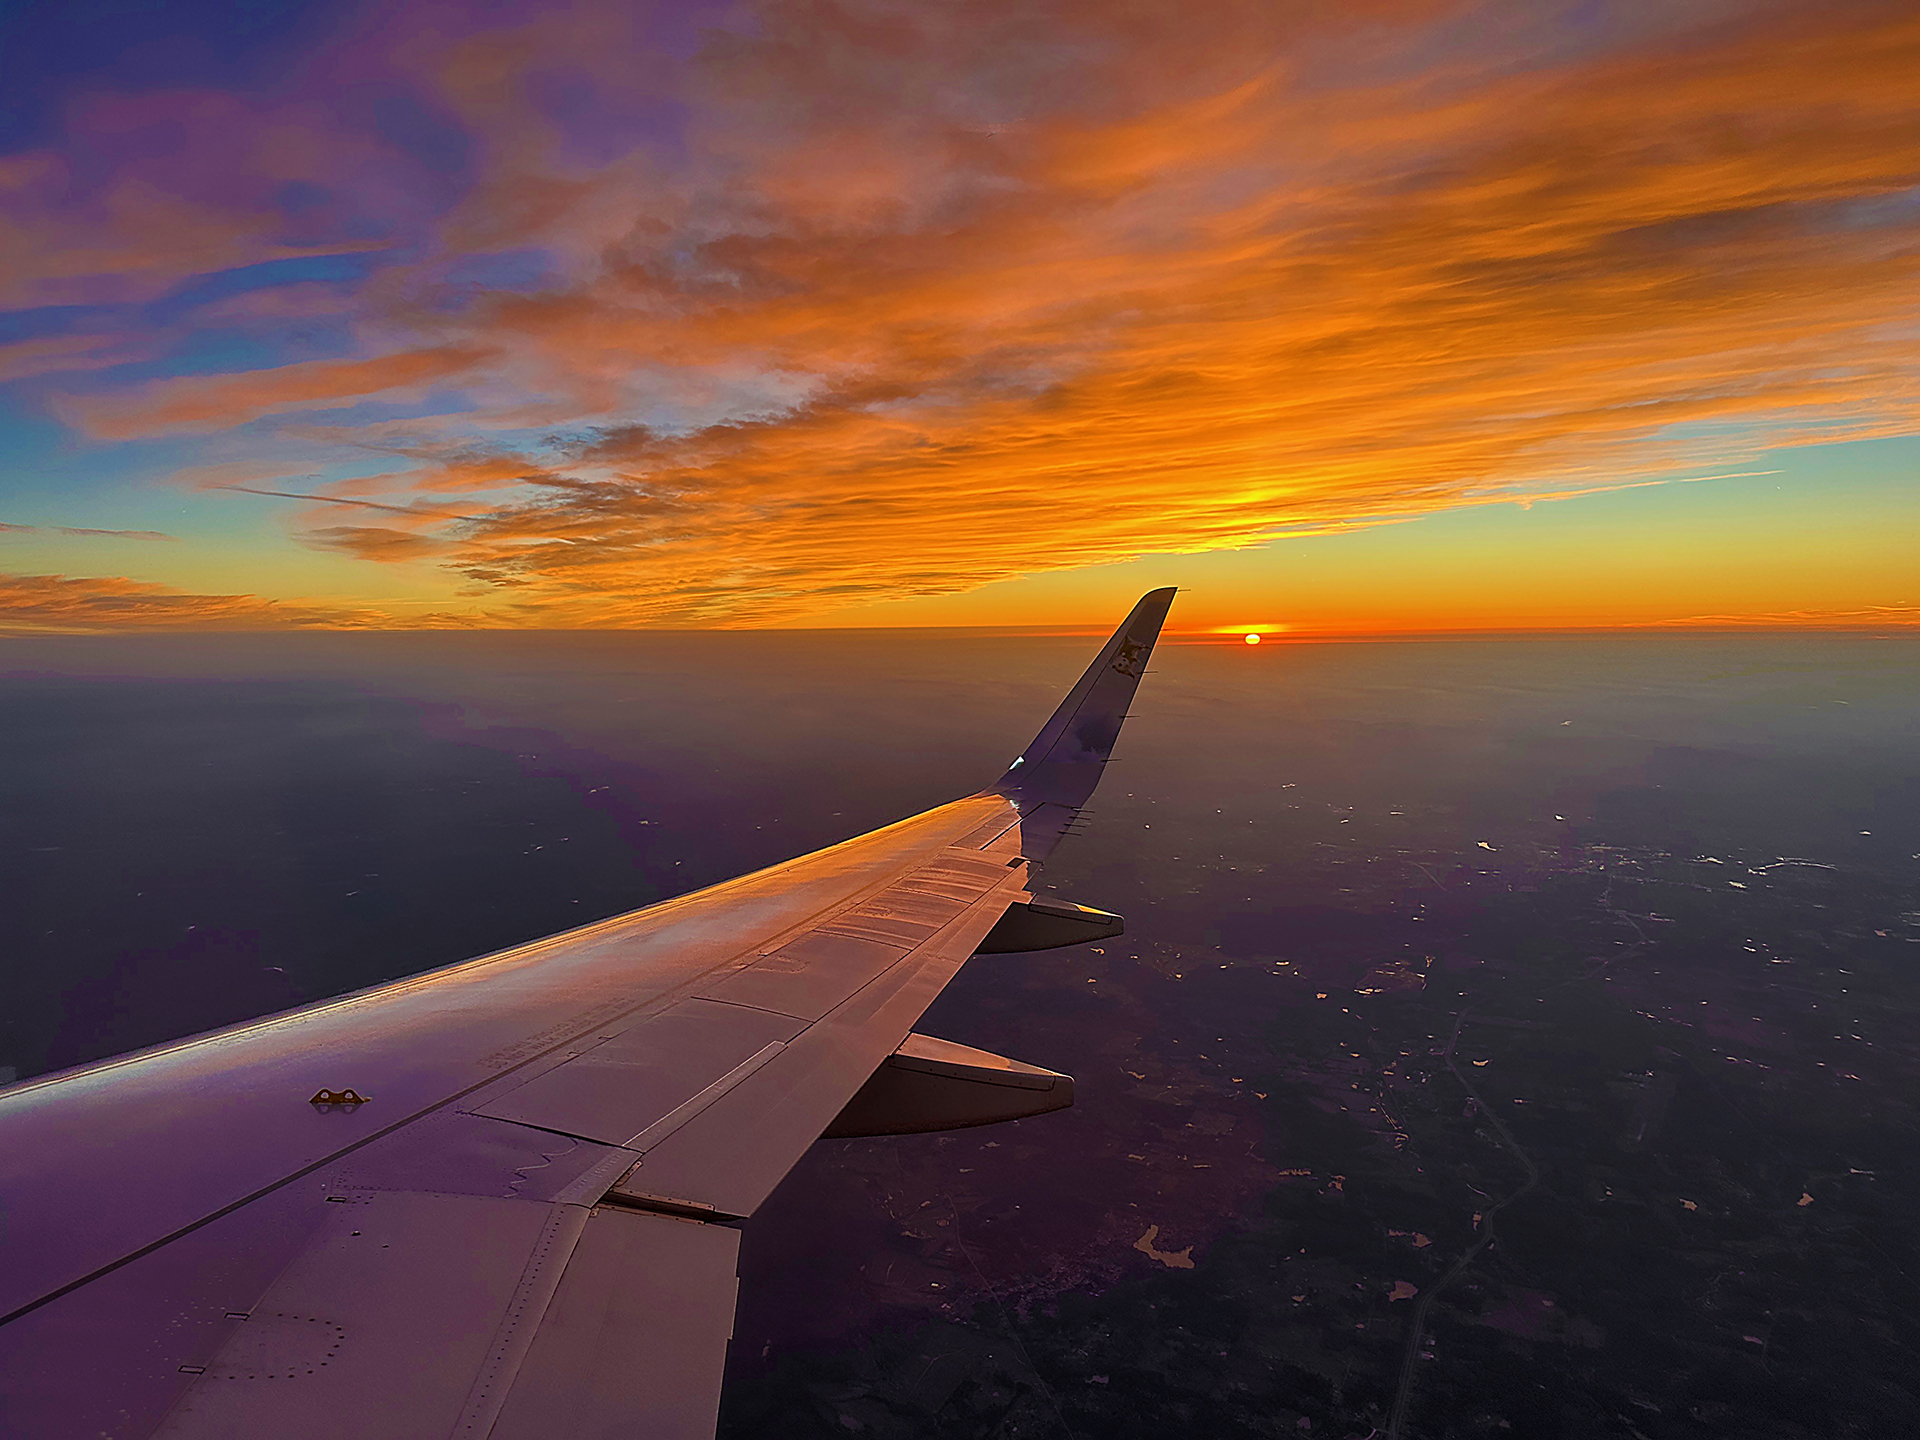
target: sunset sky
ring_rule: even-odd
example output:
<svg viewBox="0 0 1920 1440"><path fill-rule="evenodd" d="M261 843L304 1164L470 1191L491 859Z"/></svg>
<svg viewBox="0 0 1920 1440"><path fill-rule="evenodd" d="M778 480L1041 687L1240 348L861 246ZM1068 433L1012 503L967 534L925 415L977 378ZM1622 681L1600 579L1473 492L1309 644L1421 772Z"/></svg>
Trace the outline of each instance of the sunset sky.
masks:
<svg viewBox="0 0 1920 1440"><path fill-rule="evenodd" d="M1311 634L1624 625L1918 625L1920 615L1920 12L1911 2L1281 3L1268 0L774 0L763 3L62 3L0 7L0 629L1106 624L1145 588L1181 584L1183 630Z"/></svg>

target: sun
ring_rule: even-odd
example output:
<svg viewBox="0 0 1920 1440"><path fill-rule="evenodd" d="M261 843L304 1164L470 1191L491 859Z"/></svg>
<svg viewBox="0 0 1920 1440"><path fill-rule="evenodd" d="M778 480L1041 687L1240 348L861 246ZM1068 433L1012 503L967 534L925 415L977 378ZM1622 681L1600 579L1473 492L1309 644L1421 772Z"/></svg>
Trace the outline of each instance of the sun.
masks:
<svg viewBox="0 0 1920 1440"><path fill-rule="evenodd" d="M1291 627L1285 623L1261 621L1249 622L1243 620L1238 623L1228 623L1212 626L1200 633L1224 643L1241 642L1250 646L1259 645L1286 633Z"/></svg>

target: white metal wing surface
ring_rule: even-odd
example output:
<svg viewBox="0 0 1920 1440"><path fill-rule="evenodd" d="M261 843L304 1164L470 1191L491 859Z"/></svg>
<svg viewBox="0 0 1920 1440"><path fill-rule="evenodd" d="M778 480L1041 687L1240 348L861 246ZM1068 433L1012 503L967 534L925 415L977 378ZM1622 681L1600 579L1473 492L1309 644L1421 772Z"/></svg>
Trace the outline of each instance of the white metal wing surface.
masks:
<svg viewBox="0 0 1920 1440"><path fill-rule="evenodd" d="M1034 1115L1071 1101L1068 1078L911 1033L928 1005L975 950L1036 948L1114 933L1115 916L1029 900L1026 875L1088 795L1173 595L1145 597L1023 760L997 787L840 845L713 888L499 954L0 1092L0 1432L19 1437L519 1437L711 1435L733 1313L738 1228L820 1135L889 1133Z"/></svg>

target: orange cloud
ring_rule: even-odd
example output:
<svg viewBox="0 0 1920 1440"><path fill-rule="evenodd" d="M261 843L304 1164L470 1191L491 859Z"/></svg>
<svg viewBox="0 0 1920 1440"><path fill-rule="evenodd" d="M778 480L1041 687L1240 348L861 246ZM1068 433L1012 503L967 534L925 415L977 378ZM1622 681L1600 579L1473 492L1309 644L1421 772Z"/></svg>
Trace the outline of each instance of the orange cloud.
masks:
<svg viewBox="0 0 1920 1440"><path fill-rule="evenodd" d="M804 402L685 431L619 426L546 461L534 498L459 533L470 574L527 580L515 600L541 618L589 623L766 622L844 604L961 589L1042 569L1245 544L1484 500L1592 488L1712 449L1711 433L1738 425L1773 441L1908 429L1917 380L1911 346L1884 323L1920 280L1910 224L1874 222L1874 207L1920 180L1920 23L1893 11L1855 10L1847 24L1777 22L1492 81L1441 78L1330 93L1280 70L1105 123L1054 115L990 144L918 123L903 96L934 54L872 53L871 93L789 92L791 139L752 151L769 182L757 217L685 256L646 230L573 291L492 304L485 334L590 398L638 360L709 371L731 363L808 379ZM791 59L776 34L764 54L744 45L726 78L744 93L767 94Z"/></svg>
<svg viewBox="0 0 1920 1440"><path fill-rule="evenodd" d="M128 337L113 335L81 334L49 337L0 345L0 382L51 373L95 370L147 358L151 347Z"/></svg>
<svg viewBox="0 0 1920 1440"><path fill-rule="evenodd" d="M44 527L55 533L76 537L93 537L173 541L178 538L163 532L147 530L129 530L63 526L43 527L14 524L0 524L0 533L39 533Z"/></svg>
<svg viewBox="0 0 1920 1440"><path fill-rule="evenodd" d="M379 207L389 218L408 209L422 177L382 172L379 162L389 153L380 138L330 121L327 105L286 86L273 98L146 86L131 94L92 85L70 96L61 116L62 146L0 156L0 307L138 303L158 298L195 276L276 260L377 251L384 245L354 213L356 206ZM291 215L284 204L288 182L307 188L310 202ZM338 188L325 205L312 204L313 195Z"/></svg>
<svg viewBox="0 0 1920 1440"><path fill-rule="evenodd" d="M66 398L57 405L63 417L96 437L114 439L174 432L211 431L234 427L269 414L342 407L368 398L418 394L422 388L468 371L486 357L484 349L455 345L394 353L363 360L311 361L252 372L154 381L125 393Z"/></svg>
<svg viewBox="0 0 1920 1440"><path fill-rule="evenodd" d="M394 528L329 526L302 531L300 538L314 548L344 553L363 559L393 563L412 561L442 555L450 548L446 542Z"/></svg>
<svg viewBox="0 0 1920 1440"><path fill-rule="evenodd" d="M54 528L61 534L79 537L97 537L173 541L178 537L161 532L149 530L126 530L60 526Z"/></svg>
<svg viewBox="0 0 1920 1440"><path fill-rule="evenodd" d="M889 9L773 0L677 80L690 119L683 167L632 155L595 166L568 159L527 98L554 58L536 29L464 43L426 68L486 141L483 180L445 229L453 245L543 244L572 268L550 288L426 306L397 278L380 291L384 327L415 325L425 347L371 361L319 362L66 402L75 420L103 437L219 427L374 395L458 383L471 411L363 437L369 449L408 455L415 467L335 486L417 517L416 494L464 515L419 532L336 527L335 547L376 558L438 542L448 564L511 595L501 615L541 624L765 623L1151 553L1245 547L1467 505L1589 492L1779 444L1911 431L1920 380L1910 329L1920 289L1920 17L1896 4L1646 11L1579 51L1533 7L1388 5L1357 11L1213 0L1174 7L981 5ZM593 14L566 31L580 66L613 64ZM345 463L357 453L338 428L301 438ZM485 444L486 435L539 424L556 432L540 443Z"/></svg>
<svg viewBox="0 0 1920 1440"><path fill-rule="evenodd" d="M249 595L202 595L121 577L81 577L0 573L0 629L81 631L131 629L275 629L301 626L378 625L383 618L369 612L355 613L289 605Z"/></svg>
<svg viewBox="0 0 1920 1440"><path fill-rule="evenodd" d="M0 308L53 304L136 302L155 298L193 275L278 259L366 251L367 242L299 244L281 240L282 217L256 204L199 200L174 192L140 172L120 177L77 206L72 203L73 171L61 157L39 152L0 159Z"/></svg>
<svg viewBox="0 0 1920 1440"><path fill-rule="evenodd" d="M1675 620L1643 622L1642 628L1706 629L1752 629L1869 630L1920 628L1920 606L1883 605L1850 609L1804 610L1764 613L1742 613L1693 616Z"/></svg>
<svg viewBox="0 0 1920 1440"><path fill-rule="evenodd" d="M33 632L82 632L132 630L244 630L304 628L390 628L399 622L416 628L461 628L484 622L477 617L436 614L396 621L396 617L380 610L282 602L250 595L205 595L122 577L81 577L0 573L0 631Z"/></svg>

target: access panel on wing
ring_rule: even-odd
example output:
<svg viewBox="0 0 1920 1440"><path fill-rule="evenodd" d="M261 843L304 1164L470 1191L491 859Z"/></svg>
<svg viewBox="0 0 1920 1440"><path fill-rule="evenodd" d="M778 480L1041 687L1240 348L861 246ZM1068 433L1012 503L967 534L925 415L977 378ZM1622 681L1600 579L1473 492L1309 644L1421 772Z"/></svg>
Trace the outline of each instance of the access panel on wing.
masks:
<svg viewBox="0 0 1920 1440"><path fill-rule="evenodd" d="M626 1145L703 1097L717 1098L718 1087L805 1027L801 1020L759 1009L691 998L504 1093L479 1097L471 1112L616 1145Z"/></svg>
<svg viewBox="0 0 1920 1440"><path fill-rule="evenodd" d="M901 959L911 947L904 941L891 942L839 933L813 932L798 938L747 967L730 974L701 992L706 998L760 1008L811 1021L823 1015Z"/></svg>
<svg viewBox="0 0 1920 1440"><path fill-rule="evenodd" d="M818 1020L965 913L1006 875L1003 867L961 856L957 867L946 851L940 859L878 892L816 928L700 991L705 997L769 1009L809 1020Z"/></svg>

